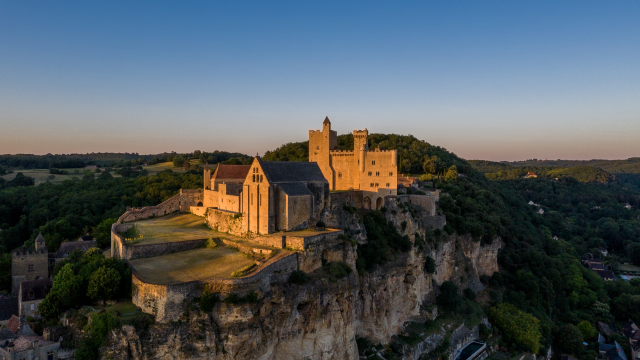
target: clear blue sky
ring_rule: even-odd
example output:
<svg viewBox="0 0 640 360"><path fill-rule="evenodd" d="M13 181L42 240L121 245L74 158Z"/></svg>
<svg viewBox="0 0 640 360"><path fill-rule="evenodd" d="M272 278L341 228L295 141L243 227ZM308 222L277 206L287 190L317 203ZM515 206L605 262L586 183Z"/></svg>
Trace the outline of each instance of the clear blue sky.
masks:
<svg viewBox="0 0 640 360"><path fill-rule="evenodd" d="M327 115L340 134L367 127L372 132L411 134L469 159L514 160L533 158L625 158L640 155L640 1L365 1L359 2L335 1L8 1L0 0L0 153L138 152L143 153L226 150L261 154L286 142L307 140L307 130L319 128Z"/></svg>

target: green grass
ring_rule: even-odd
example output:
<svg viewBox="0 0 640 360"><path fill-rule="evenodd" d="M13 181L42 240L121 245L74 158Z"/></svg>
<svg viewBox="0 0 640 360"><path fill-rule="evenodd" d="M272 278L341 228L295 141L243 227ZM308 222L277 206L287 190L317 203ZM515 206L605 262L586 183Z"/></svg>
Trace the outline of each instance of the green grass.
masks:
<svg viewBox="0 0 640 360"><path fill-rule="evenodd" d="M73 169L59 169L61 170L65 170L69 172L69 175L60 175L58 174L54 175L50 174L48 169L30 169L28 170L16 170L12 173L1 176L0 177L8 181L14 179L18 172L22 172L25 176L34 178L35 182L35 185L39 185L48 181L52 183L58 183L62 182L66 180L70 180L74 177L80 179L84 176L84 171L89 171L97 176L101 175L99 173L95 173L95 170ZM112 176L117 177L121 177L111 172ZM79 174L73 174L77 170ZM54 178L50 179L51 175Z"/></svg>
<svg viewBox="0 0 640 360"><path fill-rule="evenodd" d="M640 267L630 264L622 264L619 266L619 270L622 272L629 272L640 273Z"/></svg>
<svg viewBox="0 0 640 360"><path fill-rule="evenodd" d="M136 259L130 262L144 282L160 285L166 285L197 280L204 280L210 278L229 278L230 274L243 268L255 263L253 260L248 259L238 252L225 246L219 246L214 249L201 248L192 250L150 258Z"/></svg>
<svg viewBox="0 0 640 360"><path fill-rule="evenodd" d="M142 239L136 244L151 244L169 242L173 242L202 239L208 239L213 237L217 237L222 234L206 226L203 218L192 214L172 214L163 217L148 219L135 222L138 234L142 235Z"/></svg>
<svg viewBox="0 0 640 360"><path fill-rule="evenodd" d="M160 163L143 167L144 170L147 170L148 175L152 175L156 174L165 170L171 170L178 173L184 173L190 169L184 169L181 167L174 167L173 162L163 162L165 163ZM191 169L195 169L195 166L199 164L199 160L195 159L190 160Z"/></svg>

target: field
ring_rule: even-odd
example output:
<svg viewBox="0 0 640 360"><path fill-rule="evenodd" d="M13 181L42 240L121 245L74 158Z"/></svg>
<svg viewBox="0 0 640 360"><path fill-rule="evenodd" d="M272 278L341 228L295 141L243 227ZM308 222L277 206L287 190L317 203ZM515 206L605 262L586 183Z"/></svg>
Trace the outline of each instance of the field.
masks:
<svg viewBox="0 0 640 360"><path fill-rule="evenodd" d="M143 169L147 171L149 175L154 175L165 170L171 170L178 173L184 173L190 169L184 169L181 167L174 167L173 162L163 162L165 163L160 163L143 167ZM190 162L192 169L199 164L199 160L193 158Z"/></svg>
<svg viewBox="0 0 640 360"><path fill-rule="evenodd" d="M624 273L625 272L635 272L640 275L640 267L630 264L622 264L619 266L619 270Z"/></svg>
<svg viewBox="0 0 640 360"><path fill-rule="evenodd" d="M255 262L245 257L240 253L225 246L220 246L213 249L202 248L150 258L138 259L130 261L140 277L145 282L160 285L166 285L197 280L204 280L210 278L229 278L231 273L251 264Z"/></svg>
<svg viewBox="0 0 640 360"><path fill-rule="evenodd" d="M135 244L154 244L159 243L203 239L220 236L222 233L209 229L204 223L204 218L191 214L184 214L178 213L156 218L148 219L135 222L139 234L142 235L142 241Z"/></svg>
<svg viewBox="0 0 640 360"><path fill-rule="evenodd" d="M39 185L48 181L52 183L59 183L65 180L70 180L74 178L81 179L85 172L89 172L94 174L97 176L100 174L95 173L95 170L71 169L61 169L69 172L69 175L54 175L50 174L48 169L30 169L26 170L14 170L13 173L1 176L0 177L8 181L14 179L18 172L25 174L25 176L35 178L35 185ZM117 177L121 177L111 172L112 176Z"/></svg>

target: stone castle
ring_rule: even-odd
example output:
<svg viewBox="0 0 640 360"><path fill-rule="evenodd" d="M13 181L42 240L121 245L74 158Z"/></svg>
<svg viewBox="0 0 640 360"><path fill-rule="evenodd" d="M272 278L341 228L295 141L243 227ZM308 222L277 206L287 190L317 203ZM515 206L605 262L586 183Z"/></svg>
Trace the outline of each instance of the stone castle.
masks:
<svg viewBox="0 0 640 360"><path fill-rule="evenodd" d="M369 151L368 144L368 130L353 130L354 146L354 151L337 150L337 132L331 129L331 123L327 116L324 121L322 130L309 130L309 161L317 163L328 182L330 190L358 190L363 191L364 209L380 209L383 205L385 195L397 195L397 150L382 150L378 148Z"/></svg>

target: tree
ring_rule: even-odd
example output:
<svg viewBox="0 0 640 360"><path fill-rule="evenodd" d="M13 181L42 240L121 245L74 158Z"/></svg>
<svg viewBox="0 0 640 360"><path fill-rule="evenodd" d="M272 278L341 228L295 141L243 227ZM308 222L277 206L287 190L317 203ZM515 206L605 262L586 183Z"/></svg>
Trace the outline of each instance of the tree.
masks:
<svg viewBox="0 0 640 360"><path fill-rule="evenodd" d="M558 349L560 349L562 353L567 353L575 355L579 353L582 347L583 340L583 336L581 331L575 325L569 324L563 324L555 333L555 343Z"/></svg>
<svg viewBox="0 0 640 360"><path fill-rule="evenodd" d="M436 156L434 155L432 156L425 156L423 164L423 169L425 173L430 174L438 174L442 169L442 163L440 159Z"/></svg>
<svg viewBox="0 0 640 360"><path fill-rule="evenodd" d="M118 292L120 283L120 274L114 269L103 266L96 271L90 277L87 293L87 296L92 299L101 300L113 299Z"/></svg>
<svg viewBox="0 0 640 360"><path fill-rule="evenodd" d="M80 305L80 300L82 284L82 279L74 273L72 264L66 264L55 277L53 283L52 290L51 292L56 294L61 305L67 308L75 307Z"/></svg>
<svg viewBox="0 0 640 360"><path fill-rule="evenodd" d="M445 175L445 180L447 181L456 180L458 177L458 171L456 166L455 165L451 165L453 166L449 167Z"/></svg>
<svg viewBox="0 0 640 360"><path fill-rule="evenodd" d="M490 321L503 333L503 340L508 343L515 343L521 346L530 352L535 354L539 352L541 334L540 331L539 320L530 314L523 312L510 303L502 303L489 309L488 313Z"/></svg>
<svg viewBox="0 0 640 360"><path fill-rule="evenodd" d="M426 256L425 261L425 272L431 274L435 273L436 269L436 265L435 261L432 257L428 256Z"/></svg>
<svg viewBox="0 0 640 360"><path fill-rule="evenodd" d="M449 281L444 281L440 288L440 293L436 298L438 306L443 309L451 311L455 311L459 308L462 303L462 298L460 294L457 286L453 282Z"/></svg>
<svg viewBox="0 0 640 360"><path fill-rule="evenodd" d="M596 336L596 329L589 321L585 320L577 324L577 327L580 331L584 340L589 340Z"/></svg>
<svg viewBox="0 0 640 360"><path fill-rule="evenodd" d="M111 230L112 224L116 222L118 218L109 218L100 222L97 226L93 228L92 232L96 239L100 248L106 248L110 245L111 239Z"/></svg>
<svg viewBox="0 0 640 360"><path fill-rule="evenodd" d="M640 266L640 243L633 243L628 246L627 250L628 256L630 260L634 265L639 266Z"/></svg>

